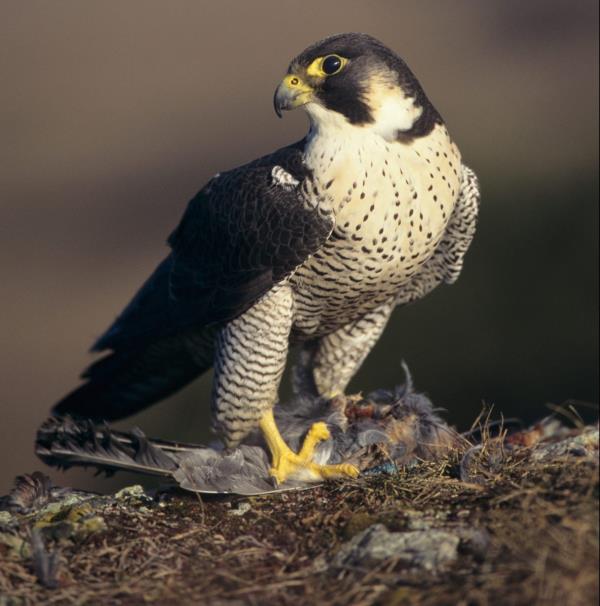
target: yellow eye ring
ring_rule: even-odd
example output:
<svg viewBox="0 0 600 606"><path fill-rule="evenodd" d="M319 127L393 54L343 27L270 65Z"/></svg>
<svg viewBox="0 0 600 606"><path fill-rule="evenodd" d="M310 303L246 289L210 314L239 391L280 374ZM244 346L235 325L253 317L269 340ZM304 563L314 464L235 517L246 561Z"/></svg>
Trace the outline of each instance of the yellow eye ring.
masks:
<svg viewBox="0 0 600 606"><path fill-rule="evenodd" d="M334 75L340 72L348 63L348 59L335 54L332 54L316 58L307 69L307 74L313 77L322 78Z"/></svg>

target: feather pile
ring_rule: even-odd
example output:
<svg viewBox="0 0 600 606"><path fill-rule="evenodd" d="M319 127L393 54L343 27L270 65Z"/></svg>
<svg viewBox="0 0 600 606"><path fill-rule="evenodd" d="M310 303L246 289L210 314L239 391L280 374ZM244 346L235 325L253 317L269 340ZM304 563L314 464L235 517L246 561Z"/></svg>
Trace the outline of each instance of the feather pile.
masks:
<svg viewBox="0 0 600 606"><path fill-rule="evenodd" d="M254 495L307 487L308 482L292 479L276 487L269 473L270 466L268 452L258 432L250 435L243 445L228 451L217 443L209 446L179 443L149 438L137 427L128 432L112 430L108 425L63 417L48 419L39 430L36 441L36 453L47 464L58 467L89 466L108 473L120 470L128 470L170 478L184 489L200 493ZM303 396L275 408L276 421L283 437L293 450L297 451L312 424L320 420L327 424L332 437L317 446L314 461L321 464L352 463L364 473L391 472L400 467L443 456L459 443L460 438L438 415L427 396L415 392L410 375L405 367L407 382L393 390L378 390L366 396L342 396L329 400L323 398Z"/></svg>

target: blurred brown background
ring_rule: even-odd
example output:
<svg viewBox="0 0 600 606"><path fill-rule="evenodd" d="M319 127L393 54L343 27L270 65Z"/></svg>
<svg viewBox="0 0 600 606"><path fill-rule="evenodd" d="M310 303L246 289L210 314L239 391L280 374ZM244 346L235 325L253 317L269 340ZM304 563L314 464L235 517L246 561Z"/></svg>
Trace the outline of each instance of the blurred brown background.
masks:
<svg viewBox="0 0 600 606"><path fill-rule="evenodd" d="M546 403L574 399L592 403L598 401L598 10L596 1L509 0L288 2L192 1L5 1L0 4L0 233L1 345L0 494L6 491L14 475L43 467L32 454L33 434L53 403L76 384L79 371L91 361L86 351L166 252L164 242L191 197L214 172L235 166L302 136L307 124L300 111L278 121L271 107L272 94L291 57L315 40L336 32L357 30L374 34L403 55L446 120L468 163L478 172L484 189L480 229L458 285L441 289L413 307L397 311L392 324L352 385L357 391L401 381L400 359L407 359L419 388L426 390L457 426L467 428L485 400L499 412L531 420L547 413ZM206 439L209 375L176 397L120 425L139 424L151 435L192 440ZM84 472L70 472L58 481L106 490L108 484Z"/></svg>

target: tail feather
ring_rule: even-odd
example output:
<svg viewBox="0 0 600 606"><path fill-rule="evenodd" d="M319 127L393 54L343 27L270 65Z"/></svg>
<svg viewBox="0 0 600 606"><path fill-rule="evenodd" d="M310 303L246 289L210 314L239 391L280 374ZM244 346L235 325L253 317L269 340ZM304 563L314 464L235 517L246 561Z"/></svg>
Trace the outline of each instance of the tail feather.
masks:
<svg viewBox="0 0 600 606"><path fill-rule="evenodd" d="M59 419L50 418L38 430L35 447L37 455L47 464L63 468L67 468L75 465L88 466L110 473L119 470L129 470L147 474L171 477L178 466L174 453L193 447L148 439L138 428L126 433L113 430L104 424L97 425L90 421L77 421L69 417Z"/></svg>

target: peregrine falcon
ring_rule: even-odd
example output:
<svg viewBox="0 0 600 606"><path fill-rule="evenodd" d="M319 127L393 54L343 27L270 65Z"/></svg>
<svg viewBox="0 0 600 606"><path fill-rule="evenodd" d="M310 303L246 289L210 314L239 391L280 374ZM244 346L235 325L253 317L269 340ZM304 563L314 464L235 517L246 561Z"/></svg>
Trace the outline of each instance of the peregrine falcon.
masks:
<svg viewBox="0 0 600 606"><path fill-rule="evenodd" d="M211 179L190 202L180 223L168 240L171 250L105 334L94 344L93 351L110 351L83 374L86 382L56 405L53 414L113 420L128 416L171 394L214 366L212 401L213 425L230 449L259 426L271 455L271 474L278 484L292 477L328 478L358 475L358 470L350 464L324 465L312 460L316 445L330 436L326 423L315 423L296 452L281 437L272 413L290 345L297 345L301 352L293 373L294 391L329 396L342 393L384 329L394 307L420 299L439 284L456 281L475 230L479 200L477 178L465 164L442 119L403 60L381 42L365 34L351 33L332 36L307 48L292 61L273 98L276 113L301 107L309 117L310 129L302 140Z"/></svg>

